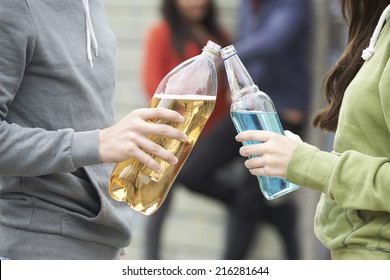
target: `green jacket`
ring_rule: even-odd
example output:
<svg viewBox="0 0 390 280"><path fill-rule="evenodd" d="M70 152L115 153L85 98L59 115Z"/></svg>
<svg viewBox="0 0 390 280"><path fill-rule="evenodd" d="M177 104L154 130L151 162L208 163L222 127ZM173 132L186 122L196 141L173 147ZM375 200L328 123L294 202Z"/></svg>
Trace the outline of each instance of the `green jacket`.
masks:
<svg viewBox="0 0 390 280"><path fill-rule="evenodd" d="M292 157L287 170L287 180L323 193L317 207L315 222L315 235L331 250L333 259L390 259L390 59L390 24L386 24L382 30L375 47L376 51L372 58L366 62L346 90L339 117L339 121L335 139L333 153L324 152L306 143L299 145Z"/></svg>

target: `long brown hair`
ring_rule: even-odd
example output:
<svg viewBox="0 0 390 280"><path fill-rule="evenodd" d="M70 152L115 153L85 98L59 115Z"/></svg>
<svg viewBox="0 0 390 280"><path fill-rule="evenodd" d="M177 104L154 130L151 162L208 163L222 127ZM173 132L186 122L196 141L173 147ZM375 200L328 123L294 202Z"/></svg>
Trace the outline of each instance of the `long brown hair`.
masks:
<svg viewBox="0 0 390 280"><path fill-rule="evenodd" d="M364 61L361 57L363 50L368 46L370 38L384 9L390 4L390 0L340 0L343 17L349 28L348 41L346 48L335 65L329 72L325 78L323 86L328 104L314 115L313 121L313 125L327 131L335 131L337 127L339 112L345 91L347 87L362 66Z"/></svg>

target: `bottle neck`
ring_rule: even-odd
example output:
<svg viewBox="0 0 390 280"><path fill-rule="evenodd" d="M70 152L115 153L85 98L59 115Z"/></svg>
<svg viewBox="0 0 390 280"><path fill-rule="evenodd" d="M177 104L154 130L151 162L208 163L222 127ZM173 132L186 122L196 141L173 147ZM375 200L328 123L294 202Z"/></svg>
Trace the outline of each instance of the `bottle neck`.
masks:
<svg viewBox="0 0 390 280"><path fill-rule="evenodd" d="M238 56L236 52L230 54L224 58L224 63L226 71L227 77L231 91L233 95L237 94L245 89L250 88L257 88L249 74Z"/></svg>
<svg viewBox="0 0 390 280"><path fill-rule="evenodd" d="M257 84L256 86L236 52L236 51L233 45L221 49L221 55L224 60L224 63L227 76L232 95L232 100L231 111L248 111L271 112L276 112L272 102L268 95L258 89Z"/></svg>
<svg viewBox="0 0 390 280"><path fill-rule="evenodd" d="M212 49L211 49L206 46L203 49L202 53L201 54L202 57L211 62L214 62L215 60L218 56L218 52L216 52Z"/></svg>

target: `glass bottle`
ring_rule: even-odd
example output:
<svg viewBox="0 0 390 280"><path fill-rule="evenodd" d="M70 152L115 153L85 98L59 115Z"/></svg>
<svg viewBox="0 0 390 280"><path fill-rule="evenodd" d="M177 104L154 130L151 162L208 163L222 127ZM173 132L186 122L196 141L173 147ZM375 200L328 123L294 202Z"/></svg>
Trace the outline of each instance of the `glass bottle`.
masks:
<svg viewBox="0 0 390 280"><path fill-rule="evenodd" d="M236 52L235 47L231 45L221 49L221 55L223 59L232 96L232 102L230 112L231 117L235 127L238 132L249 130L263 130L272 131L281 134L285 134L272 101L268 95L259 90L258 86L254 84L252 79ZM289 182L282 178L276 177L257 176L261 190L265 198L269 200L276 198L299 188L299 186ZM253 141L247 141L242 145L249 145L259 142Z"/></svg>
<svg viewBox="0 0 390 280"><path fill-rule="evenodd" d="M160 145L177 157L178 161L177 165L172 165L154 156L152 157L165 169L163 173L157 173L138 161L132 158L117 164L112 172L109 187L109 193L114 199L125 202L133 209L147 215L153 214L163 203L174 181L190 153L214 108L217 92L217 74L214 60L219 56L220 46L209 40L201 54L187 60L176 67L162 79L155 93L148 106L149 108L162 107L174 110L184 116L185 120L181 123L174 123L158 119L155 123L164 123L177 128L184 132L189 138L184 142L158 136L152 136L148 138Z"/></svg>

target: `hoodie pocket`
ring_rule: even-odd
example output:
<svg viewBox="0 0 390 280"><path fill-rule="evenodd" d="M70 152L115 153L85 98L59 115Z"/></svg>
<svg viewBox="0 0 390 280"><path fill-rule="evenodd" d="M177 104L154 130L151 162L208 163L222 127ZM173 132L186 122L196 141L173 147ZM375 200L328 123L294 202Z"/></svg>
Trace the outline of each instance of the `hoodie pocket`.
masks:
<svg viewBox="0 0 390 280"><path fill-rule="evenodd" d="M132 210L123 202L116 201L108 195L108 181L111 170L107 165L95 165L84 168L100 200L100 211L96 216L90 217L84 215L80 215L76 213L65 212L62 218L62 233L67 236L79 239L98 243L120 248L128 246L131 239L131 222Z"/></svg>

